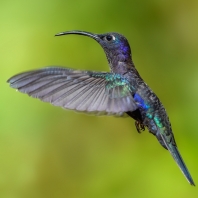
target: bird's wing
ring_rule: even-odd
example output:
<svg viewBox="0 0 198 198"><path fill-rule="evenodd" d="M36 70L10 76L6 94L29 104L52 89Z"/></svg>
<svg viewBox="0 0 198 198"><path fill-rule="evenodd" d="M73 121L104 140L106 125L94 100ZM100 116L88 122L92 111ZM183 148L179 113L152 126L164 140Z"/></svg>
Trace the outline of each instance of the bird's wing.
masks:
<svg viewBox="0 0 198 198"><path fill-rule="evenodd" d="M108 114L121 115L128 111L134 111L137 107L133 98L132 93L132 88L127 79L122 76L118 74L108 73L103 73L88 71L75 70L67 68L55 67L47 67L42 69L26 72L11 77L8 81L11 87L17 89L21 92L26 93L34 98L38 98L43 101L51 103L56 106L60 106L64 108L87 112Z"/></svg>

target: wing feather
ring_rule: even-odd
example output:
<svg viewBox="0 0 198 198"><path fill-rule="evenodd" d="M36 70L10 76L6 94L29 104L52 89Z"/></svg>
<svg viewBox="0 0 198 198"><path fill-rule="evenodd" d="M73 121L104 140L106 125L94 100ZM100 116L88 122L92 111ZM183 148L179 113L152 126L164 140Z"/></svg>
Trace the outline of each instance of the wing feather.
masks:
<svg viewBox="0 0 198 198"><path fill-rule="evenodd" d="M18 89L21 92L26 93L34 98L38 98L43 101L51 103L56 106L60 106L67 109L71 109L79 111L89 112L96 113L101 113L110 115L112 114L121 115L128 111L134 111L137 107L135 102L132 96L134 90L131 90L131 86L127 79L122 76L118 74L76 70L71 69L67 68L55 67L49 67L38 70L32 71L22 73L14 76L8 80L8 82L12 88Z"/></svg>

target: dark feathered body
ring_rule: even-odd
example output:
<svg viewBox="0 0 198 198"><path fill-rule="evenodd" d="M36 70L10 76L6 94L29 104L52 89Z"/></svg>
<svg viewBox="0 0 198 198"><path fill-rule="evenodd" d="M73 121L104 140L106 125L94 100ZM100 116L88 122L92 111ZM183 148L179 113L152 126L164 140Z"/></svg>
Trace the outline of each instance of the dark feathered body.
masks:
<svg viewBox="0 0 198 198"><path fill-rule="evenodd" d="M178 150L168 117L165 109L159 99L143 80L137 71L131 59L131 50L126 38L118 33L96 34L80 31L70 31L57 34L56 36L59 36L69 34L75 34L84 35L92 38L98 42L103 48L106 54L111 71L112 72L99 72L75 70L67 68L55 67L49 67L16 75L10 79L8 81L12 87L31 96L64 108L82 111L100 113L111 115L122 115L126 113L137 121L135 122L138 132L145 129L145 127L155 136L163 147L169 150L174 159L185 176L191 185L194 185L193 180Z"/></svg>

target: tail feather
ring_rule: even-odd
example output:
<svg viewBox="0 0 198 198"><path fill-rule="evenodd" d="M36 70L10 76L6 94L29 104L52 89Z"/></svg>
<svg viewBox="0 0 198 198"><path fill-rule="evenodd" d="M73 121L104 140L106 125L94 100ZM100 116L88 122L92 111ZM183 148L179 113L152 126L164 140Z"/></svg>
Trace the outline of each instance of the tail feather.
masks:
<svg viewBox="0 0 198 198"><path fill-rule="evenodd" d="M177 164L184 175L188 181L191 185L195 186L195 184L185 164L176 146L174 146L170 145L168 148L170 152Z"/></svg>
<svg viewBox="0 0 198 198"><path fill-rule="evenodd" d="M177 147L172 144L166 142L164 137L162 134L161 136L169 151L179 167L182 172L188 181L191 185L195 186L195 184L185 164L177 148Z"/></svg>

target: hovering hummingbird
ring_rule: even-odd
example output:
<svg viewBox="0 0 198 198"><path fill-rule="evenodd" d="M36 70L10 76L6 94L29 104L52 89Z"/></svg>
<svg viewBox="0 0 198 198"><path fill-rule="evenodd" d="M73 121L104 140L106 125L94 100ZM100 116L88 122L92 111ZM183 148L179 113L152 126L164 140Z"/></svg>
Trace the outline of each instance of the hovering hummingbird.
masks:
<svg viewBox="0 0 198 198"><path fill-rule="evenodd" d="M191 185L195 185L193 180L178 150L167 113L164 107L157 96L149 87L140 76L134 65L131 55L131 50L128 41L123 35L116 33L95 34L83 31L68 31L56 34L55 36L59 36L71 34L75 34L87 36L97 41L103 49L106 55L110 68L110 72L100 72L76 70L62 67L47 67L37 70L25 72L11 77L8 81L11 87L17 89L22 92L46 102L49 102L56 106L60 106L67 109L71 109L79 111L89 112L98 114L115 115L121 116L126 113L135 120L135 125L139 133L147 128L149 132L156 136L157 139L162 146L169 151L186 178Z"/></svg>

